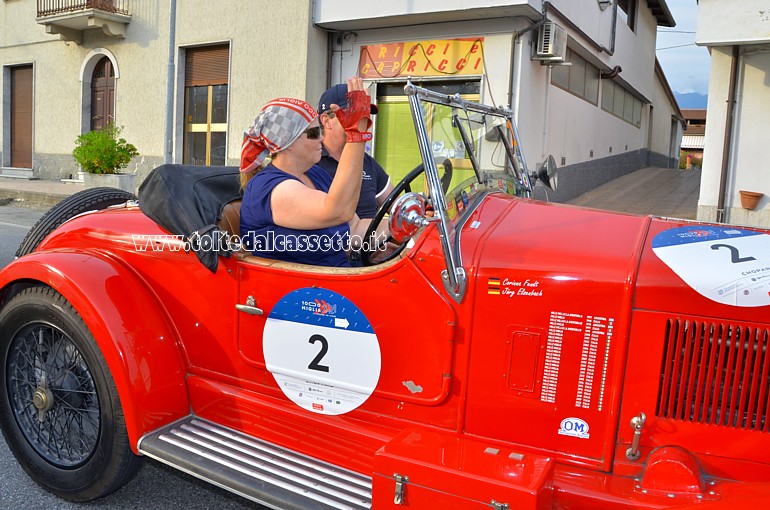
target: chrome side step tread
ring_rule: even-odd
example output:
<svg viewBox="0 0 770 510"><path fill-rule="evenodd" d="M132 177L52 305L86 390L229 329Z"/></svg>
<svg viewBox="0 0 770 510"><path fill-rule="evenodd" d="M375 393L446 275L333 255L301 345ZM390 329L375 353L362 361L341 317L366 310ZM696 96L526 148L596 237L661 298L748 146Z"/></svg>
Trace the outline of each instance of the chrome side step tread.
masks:
<svg viewBox="0 0 770 510"><path fill-rule="evenodd" d="M189 416L139 439L138 450L143 454L251 500L277 510L343 509L360 510L371 508L372 478L361 474L333 465L196 417Z"/></svg>

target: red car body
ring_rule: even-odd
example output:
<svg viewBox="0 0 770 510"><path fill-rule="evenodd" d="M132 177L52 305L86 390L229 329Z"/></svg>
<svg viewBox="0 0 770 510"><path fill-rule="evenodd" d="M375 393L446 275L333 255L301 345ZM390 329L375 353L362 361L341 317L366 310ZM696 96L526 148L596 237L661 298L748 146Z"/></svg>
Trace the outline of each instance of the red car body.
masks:
<svg viewBox="0 0 770 510"><path fill-rule="evenodd" d="M770 349L770 307L765 296L747 305L733 288L733 298L720 300L716 289L740 260L752 256L758 292L770 292L768 255L716 240L701 252L714 272L693 284L685 254L666 258L659 249L679 250L669 237L719 239L732 227L615 213L546 203L495 192L482 194L458 227L458 249L467 278L463 299L448 296L441 275L446 266L437 223L429 224L402 255L387 263L360 269L314 268L242 254L221 259L213 274L179 243L164 241L168 233L133 206L81 215L56 230L32 253L16 260L0 272L3 302L24 286L39 284L55 289L76 309L95 339L118 389L131 447L138 455L142 438L189 415L371 478L372 508L660 508L667 507L764 508L770 505ZM368 320L379 352L379 367L364 354L355 359L316 358L336 370L379 373L368 396L358 398L353 409L329 412L321 398L310 407L296 394L288 396L265 354L274 311L297 290L341 296ZM734 228L759 248L770 239L767 232ZM298 356L319 351L318 345L304 337L292 340ZM308 304L314 315L343 314L330 303ZM263 315L242 312L236 304L262 309Z"/></svg>

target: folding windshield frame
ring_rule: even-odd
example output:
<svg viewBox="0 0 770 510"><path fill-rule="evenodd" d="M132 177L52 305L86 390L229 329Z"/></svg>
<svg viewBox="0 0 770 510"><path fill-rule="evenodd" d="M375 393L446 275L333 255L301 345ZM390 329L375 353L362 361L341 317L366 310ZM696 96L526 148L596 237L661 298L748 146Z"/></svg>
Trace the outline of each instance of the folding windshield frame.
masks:
<svg viewBox="0 0 770 510"><path fill-rule="evenodd" d="M466 101L459 94L449 95L436 92L414 85L409 79L404 89L409 100L420 152L423 162L430 195L433 200L435 214L438 218L438 229L447 270L442 271L442 280L445 288L451 297L459 303L463 299L466 288L466 273L462 265L460 251L456 245L458 237L456 234L454 222L450 221L445 197L434 158L420 102L424 101L461 109L466 112L472 112L505 118L505 124L513 138L512 142L502 128L498 127L499 134L504 142L506 156L513 170L514 176L523 190L526 196L530 196L532 189L524 157L520 149L519 136L511 110L499 107L493 107ZM478 179L481 175L472 141L463 127L457 124L466 150L471 156L471 160Z"/></svg>

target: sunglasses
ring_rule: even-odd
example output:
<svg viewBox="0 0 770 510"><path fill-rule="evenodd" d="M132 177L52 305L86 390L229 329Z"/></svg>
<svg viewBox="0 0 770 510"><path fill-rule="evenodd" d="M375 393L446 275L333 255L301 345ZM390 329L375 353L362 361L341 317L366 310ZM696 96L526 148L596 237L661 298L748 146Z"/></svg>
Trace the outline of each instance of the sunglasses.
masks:
<svg viewBox="0 0 770 510"><path fill-rule="evenodd" d="M324 133L323 125L320 125L315 127L309 128L303 132L306 134L308 139L313 140L319 139Z"/></svg>

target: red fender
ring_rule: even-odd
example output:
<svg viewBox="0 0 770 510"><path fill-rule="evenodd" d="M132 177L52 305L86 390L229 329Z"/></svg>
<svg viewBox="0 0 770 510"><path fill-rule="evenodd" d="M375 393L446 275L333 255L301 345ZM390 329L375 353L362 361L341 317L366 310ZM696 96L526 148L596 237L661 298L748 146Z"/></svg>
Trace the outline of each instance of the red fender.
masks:
<svg viewBox="0 0 770 510"><path fill-rule="evenodd" d="M189 414L189 403L185 383L186 372L176 332L156 298L137 275L124 266L121 262L99 253L61 252L34 253L15 260L0 272L0 288L4 294L10 284L36 282L47 285L59 292L78 312L94 337L107 363L119 393L132 448L145 433Z"/></svg>

